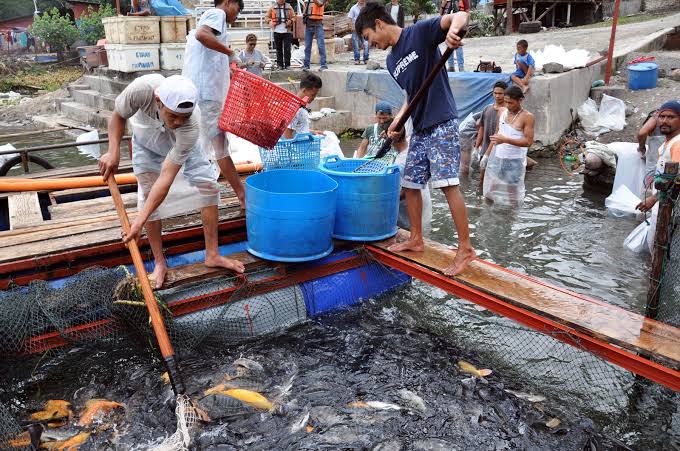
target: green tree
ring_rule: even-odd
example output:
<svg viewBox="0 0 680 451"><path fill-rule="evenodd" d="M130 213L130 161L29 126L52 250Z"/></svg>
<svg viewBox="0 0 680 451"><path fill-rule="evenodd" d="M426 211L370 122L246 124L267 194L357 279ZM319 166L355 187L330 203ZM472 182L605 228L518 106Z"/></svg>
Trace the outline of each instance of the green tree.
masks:
<svg viewBox="0 0 680 451"><path fill-rule="evenodd" d="M420 16L424 14L432 14L436 12L438 8L435 4L435 1L437 1L437 5L440 3L436 0L402 0L401 3L403 5L406 15L412 15L414 18L414 22L419 20Z"/></svg>
<svg viewBox="0 0 680 451"><path fill-rule="evenodd" d="M108 4L103 4L98 10L94 10L89 6L84 14L80 16L78 27L81 39L89 45L94 45L100 39L105 37L104 27L102 22L102 18L109 17L115 15L114 9Z"/></svg>
<svg viewBox="0 0 680 451"><path fill-rule="evenodd" d="M48 11L34 19L33 24L29 27L29 32L49 45L52 51L56 51L61 59L65 50L78 39L79 35L78 30L68 16L64 15L62 16L56 8L52 8L52 10Z"/></svg>

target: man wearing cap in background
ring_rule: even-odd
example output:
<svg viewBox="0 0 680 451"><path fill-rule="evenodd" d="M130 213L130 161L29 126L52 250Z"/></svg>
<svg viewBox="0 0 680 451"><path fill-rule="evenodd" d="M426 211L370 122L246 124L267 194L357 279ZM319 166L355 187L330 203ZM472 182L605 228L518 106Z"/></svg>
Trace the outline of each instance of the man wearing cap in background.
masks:
<svg viewBox="0 0 680 451"><path fill-rule="evenodd" d="M236 58L235 54L229 46L227 30L227 24L233 24L243 7L243 0L215 0L215 7L204 12L201 16L196 29L190 32L187 38L182 75L190 79L198 90L198 106L201 111L200 130L201 146L211 160L216 161L222 174L230 184L239 200L242 208L245 208L245 191L229 152L229 143L225 132L219 129L218 125L230 84L230 58Z"/></svg>
<svg viewBox="0 0 680 451"><path fill-rule="evenodd" d="M666 162L680 162L680 102L676 101L668 101L661 106L657 112L656 120L660 131L665 137L665 142L658 148L658 157L656 169L655 173L660 174L664 172L664 167ZM637 206L637 209L644 212L651 210L657 203L658 199L656 193L647 198ZM653 214L654 219L657 215ZM656 223L655 219L651 222Z"/></svg>
<svg viewBox="0 0 680 451"><path fill-rule="evenodd" d="M365 129L362 135L362 140L356 153L355 158L373 157L380 148L380 144L384 138L387 130L393 119L393 114L391 104L380 100L376 105L375 112L376 123L369 126Z"/></svg>
<svg viewBox="0 0 680 451"><path fill-rule="evenodd" d="M133 170L138 182L138 214L131 226L130 233L122 238L124 242L139 238L142 228L146 227L147 236L155 259L155 266L150 278L154 280L157 289L162 286L167 270L167 263L163 254L161 237L162 225L157 210L167 195L179 171L183 168L183 177L188 181L187 209L200 208L206 245L205 264L210 267L223 267L242 273L245 267L238 261L219 256L217 236L219 191L213 166L204 154L198 143L199 130L197 101L198 95L194 84L187 78L177 75L166 78L159 74L150 74L134 79L116 99L114 111L108 125L109 143L108 152L100 157L99 168L104 180L116 173L120 159L120 145L128 118L132 132L132 156Z"/></svg>

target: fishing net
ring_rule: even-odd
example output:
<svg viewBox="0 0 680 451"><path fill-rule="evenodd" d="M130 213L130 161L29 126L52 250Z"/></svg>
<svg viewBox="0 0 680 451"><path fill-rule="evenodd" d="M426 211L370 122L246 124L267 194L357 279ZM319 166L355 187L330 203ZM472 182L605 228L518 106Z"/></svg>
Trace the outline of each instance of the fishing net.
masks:
<svg viewBox="0 0 680 451"><path fill-rule="evenodd" d="M31 445L28 433L24 433L21 428L12 415L9 409L4 404L0 403L0 449L5 450L34 450L35 448Z"/></svg>
<svg viewBox="0 0 680 451"><path fill-rule="evenodd" d="M668 234L669 238L667 251L664 260L659 287L659 301L656 319L680 328L680 199L676 199L668 228Z"/></svg>
<svg viewBox="0 0 680 451"><path fill-rule="evenodd" d="M177 428L176 432L166 438L159 444L151 448L151 451L179 451L189 449L189 445L191 444L192 436L201 419L201 417L195 406L191 402L190 398L184 395L179 395L176 400L175 414L177 419Z"/></svg>

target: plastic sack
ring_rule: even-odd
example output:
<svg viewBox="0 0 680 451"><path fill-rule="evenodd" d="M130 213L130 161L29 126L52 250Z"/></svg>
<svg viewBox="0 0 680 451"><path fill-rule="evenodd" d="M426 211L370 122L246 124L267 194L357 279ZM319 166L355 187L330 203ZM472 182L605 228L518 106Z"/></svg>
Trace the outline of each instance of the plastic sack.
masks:
<svg viewBox="0 0 680 451"><path fill-rule="evenodd" d="M91 144L89 145L83 145L77 146L79 153L87 155L99 161L100 156L100 144ZM76 143L86 142L99 140L99 135L97 130L93 130L79 135L76 139Z"/></svg>
<svg viewBox="0 0 680 451"><path fill-rule="evenodd" d="M590 58L589 52L584 49L574 49L567 51L560 45L554 45L547 45L542 49L536 51L532 51L532 55L535 61L535 67L537 71L541 71L546 63L560 63L565 69L570 70L576 68L585 67Z"/></svg>
<svg viewBox="0 0 680 451"><path fill-rule="evenodd" d="M427 236L431 232L432 212L432 203L429 185L428 185L421 191L422 197L422 220L423 234ZM410 229L410 222L408 216L406 201L405 199L401 199L399 204L398 225L401 228L406 229ZM399 168L402 174L405 167L408 151L405 150L398 153L394 162Z"/></svg>
<svg viewBox="0 0 680 451"><path fill-rule="evenodd" d="M7 161L12 158L18 155L19 154L9 154L5 155L0 155L0 165L2 165ZM6 143L8 144L0 145L0 151L16 150L16 149L12 144Z"/></svg>
<svg viewBox="0 0 680 451"><path fill-rule="evenodd" d="M649 222L649 227L647 235L647 247L650 252L653 250L654 246L655 237L657 222L659 203L657 202L652 209Z"/></svg>
<svg viewBox="0 0 680 451"><path fill-rule="evenodd" d="M626 125L625 118L625 103L621 100L604 94L599 109L594 99L588 98L578 109L578 115L587 134L594 136L598 136L603 133L614 130L619 131Z"/></svg>
<svg viewBox="0 0 680 451"><path fill-rule="evenodd" d="M230 153L234 164L249 163L261 163L261 159L258 146L244 139L229 133L227 135L229 142Z"/></svg>
<svg viewBox="0 0 680 451"><path fill-rule="evenodd" d="M473 149L471 153L470 162L470 167L471 171L479 171L480 161L480 149L477 147L473 147Z"/></svg>
<svg viewBox="0 0 680 451"><path fill-rule="evenodd" d="M152 0L150 2L156 16L181 16L191 14L182 4L179 0Z"/></svg>
<svg viewBox="0 0 680 451"><path fill-rule="evenodd" d="M626 237L623 243L624 247L635 253L642 253L649 250L647 243L648 233L650 226L646 222L642 222Z"/></svg>
<svg viewBox="0 0 680 451"><path fill-rule="evenodd" d="M330 131L324 131L324 136L321 141L321 151L320 155L322 160L329 156L334 156L345 157L340 146L340 140L334 132Z"/></svg>
<svg viewBox="0 0 680 451"><path fill-rule="evenodd" d="M635 216L640 212L635 208L641 201L639 197L632 192L626 185L620 185L612 194L605 199L605 205L609 213L616 217Z"/></svg>
<svg viewBox="0 0 680 451"><path fill-rule="evenodd" d="M616 172L612 192L616 192L620 186L625 185L635 195L639 197L643 194L643 186L645 174L645 162L641 159L637 150L638 145L634 143L621 142L609 143L608 147L616 153L617 159Z"/></svg>
<svg viewBox="0 0 680 451"><path fill-rule="evenodd" d="M496 148L494 148L489 157L485 171L483 187L483 194L485 198L491 201L496 205L505 206L513 208L521 208L525 197L525 185L524 181L526 170L526 150L524 150L521 158L511 158L513 159L500 158L496 156Z"/></svg>

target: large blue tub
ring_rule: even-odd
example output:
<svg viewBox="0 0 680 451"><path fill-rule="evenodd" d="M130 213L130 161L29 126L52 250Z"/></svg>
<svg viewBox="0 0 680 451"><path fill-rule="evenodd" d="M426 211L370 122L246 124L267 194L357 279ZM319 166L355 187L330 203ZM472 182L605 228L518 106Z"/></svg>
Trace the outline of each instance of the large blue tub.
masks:
<svg viewBox="0 0 680 451"><path fill-rule="evenodd" d="M652 89L657 86L658 76L658 65L650 62L644 62L631 65L628 68L628 87L632 90Z"/></svg>
<svg viewBox="0 0 680 451"><path fill-rule="evenodd" d="M273 170L252 175L246 179L246 220L248 240L247 248L250 253L264 259L285 262L296 262L313 260L327 256L333 249L332 232L335 219L338 184L331 178L317 171L301 170Z"/></svg>
<svg viewBox="0 0 680 451"><path fill-rule="evenodd" d="M380 172L364 172L358 173L352 172L363 164L368 162L364 159L342 159L335 156L328 156L321 165L321 171L333 178L339 184L336 216L333 237L339 239L354 241L374 241L388 238L397 234L397 221L399 208L400 178L399 168L394 165L385 165Z"/></svg>

